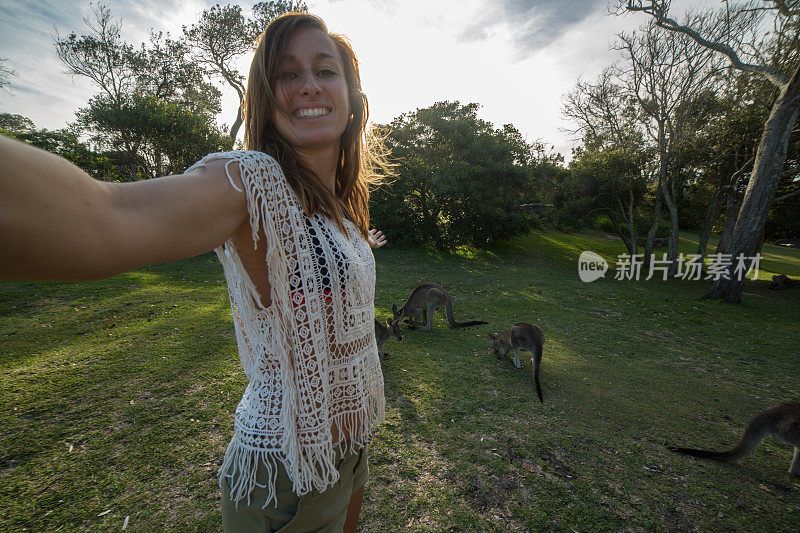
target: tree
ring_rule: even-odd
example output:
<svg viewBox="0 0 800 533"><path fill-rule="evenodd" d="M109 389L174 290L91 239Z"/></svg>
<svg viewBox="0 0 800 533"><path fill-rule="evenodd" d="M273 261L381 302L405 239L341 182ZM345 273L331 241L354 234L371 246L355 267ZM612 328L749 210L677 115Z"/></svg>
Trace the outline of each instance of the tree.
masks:
<svg viewBox="0 0 800 533"><path fill-rule="evenodd" d="M28 118L18 114L0 113L0 129L7 131L5 132L20 133L29 132L35 130L35 124Z"/></svg>
<svg viewBox="0 0 800 533"><path fill-rule="evenodd" d="M88 106L77 113L77 124L85 131L93 132L91 139L96 146L113 157L116 163L135 170L127 173L127 180L137 180L172 174L179 174L207 154L222 151L229 146L227 136L216 130L211 117L206 114L195 113L189 108L178 103L165 101L152 96L134 95L119 104L105 95L98 95L90 101ZM127 146L136 146L135 152L128 151Z"/></svg>
<svg viewBox="0 0 800 533"><path fill-rule="evenodd" d="M592 211L602 210L607 213L616 232L626 245L629 255L637 254L637 231L636 216L645 188L644 158L646 151L635 102L616 79L619 72L614 66L603 70L596 83L592 84L578 80L575 89L565 96L562 113L576 125L572 132L581 134L583 143L582 149L576 152L574 162L569 166L574 175L572 181L573 190L592 190L591 202L583 203L583 207ZM600 181L592 186L587 181ZM571 201L565 196L561 201Z"/></svg>
<svg viewBox="0 0 800 533"><path fill-rule="evenodd" d="M575 151L573 159L569 164L570 175L561 194L560 202L576 221L583 219L584 223L592 222L585 217L594 218L598 212L607 214L615 232L625 244L629 254L637 254L637 207L642 201L646 188L646 180L641 166L642 160L639 154L632 154L620 149L597 146L585 146Z"/></svg>
<svg viewBox="0 0 800 533"><path fill-rule="evenodd" d="M104 4L99 4L93 8L94 19L85 18L84 22L89 30L89 34L80 36L73 32L63 39L56 31L55 45L59 59L64 63L70 74L85 77L92 81L110 97L119 103L125 95L132 93L136 82L135 53L133 47L122 40L121 33L121 22L112 20L110 10Z"/></svg>
<svg viewBox="0 0 800 533"><path fill-rule="evenodd" d="M242 108L245 92L244 77L233 65L235 60L252 49L255 41L270 22L282 14L292 12L307 12L306 2L291 0L257 2L253 7L254 19L248 19L243 15L241 7L237 5L214 6L203 11L198 22L190 27L183 26L183 33L193 52L192 56L196 63L204 68L209 76L221 78L236 91L240 103L235 120L230 130L231 144L235 140L242 122Z"/></svg>
<svg viewBox="0 0 800 533"><path fill-rule="evenodd" d="M101 3L94 10L94 19L83 19L90 33L79 36L74 32L63 38L57 34L55 44L58 55L70 74L88 78L115 103L120 104L134 95L149 95L161 100L179 103L198 113L215 114L220 111L220 91L204 80L205 71L189 59L189 46L181 40L172 40L160 33L151 32L149 46L143 43L138 49L121 39L121 22L112 20L110 9Z"/></svg>
<svg viewBox="0 0 800 533"><path fill-rule="evenodd" d="M58 155L72 162L94 177L100 179L108 179L109 175L113 174L113 166L106 157L91 150L90 147L80 141L76 132L66 129L55 130L37 129L32 121L24 116L6 113L0 113L0 134L14 138Z"/></svg>
<svg viewBox="0 0 800 533"><path fill-rule="evenodd" d="M686 35L697 43L726 57L731 67L762 77L779 89L770 114L765 124L744 198L726 251L733 257L752 258L760 244L768 214L781 178L791 135L800 111L800 9L797 0L750 1L734 3L733 7L729 3L717 17L707 13L705 20L714 21L713 27L722 29L709 36L688 24L680 24L669 17L669 2L665 0L628 1L626 8L630 11L641 11L651 15L657 25L669 31ZM716 280L706 297L734 303L741 301L741 292L744 279L734 274L734 264L725 268L725 275ZM727 29L737 26L749 28L752 40L731 37ZM766 16L772 17L772 31L757 37L766 25Z"/></svg>
<svg viewBox="0 0 800 533"><path fill-rule="evenodd" d="M372 193L371 211L376 224L388 229L389 238L409 243L426 243L451 247L466 243L481 244L527 232L535 225L536 217L521 205L536 201L533 184L537 155L512 125L498 129L477 117L478 105L455 102L438 102L432 106L401 115L392 122L386 144L396 162L397 177L393 183L381 187Z"/></svg>
<svg viewBox="0 0 800 533"><path fill-rule="evenodd" d="M711 54L692 40L660 29L655 23L649 23L638 33L619 35L621 49L626 52L629 60L625 75L628 93L639 103L644 129L656 145L658 165L654 221L649 232L645 252L645 260L649 260L652 253L652 241L660 220L661 198L667 207L670 218L670 234L668 242L668 275L674 276L677 268L678 220L678 203L680 192L680 184L675 171L673 157L678 130L683 127L677 120L676 110L703 86L708 78Z"/></svg>
<svg viewBox="0 0 800 533"><path fill-rule="evenodd" d="M149 43L136 48L121 39L121 22L114 21L108 8L100 3L94 10L94 19L84 19L90 34L78 36L74 31L64 38L57 36L55 44L60 58L70 73L88 78L102 91L89 100L88 106L78 111L76 125L103 151L112 153L116 163L127 167L127 179L134 180L152 177L169 172L180 172L188 166L186 153L202 156L210 151L218 151L229 146L221 142L213 118L220 110L220 91L204 79L204 70L190 60L187 43L179 40L172 40L160 33L151 33ZM176 145L176 138L193 144L185 148Z"/></svg>
<svg viewBox="0 0 800 533"><path fill-rule="evenodd" d="M257 38L266 28L269 23L277 17L286 13L295 12L307 13L308 9L307 4L301 0L268 0L270 1L258 2L252 8L254 15L255 34Z"/></svg>
<svg viewBox="0 0 800 533"><path fill-rule="evenodd" d="M150 96L161 101L179 104L194 113L210 116L217 116L221 111L220 99L222 93L211 83L204 78L205 72L195 62L191 61L189 44L181 40L172 40L162 34L151 32L149 46L142 44L135 57L135 94Z"/></svg>
<svg viewBox="0 0 800 533"><path fill-rule="evenodd" d="M744 190L743 177L751 170L761 126L770 108L764 102L773 97L763 91L763 85L749 84L741 73L727 70L719 73L707 90L700 92L679 109L678 113L687 116L683 121L685 127L679 136L678 159L688 177L685 211L687 218L691 217L701 229L697 250L697 255L704 256L712 229L718 222L718 213L721 207L724 213L722 229L716 252L723 253L732 229ZM705 212L701 219L700 206L705 203Z"/></svg>
<svg viewBox="0 0 800 533"><path fill-rule="evenodd" d="M796 239L800 238L800 221L797 216L800 211L800 179L798 179L798 169L795 165L789 172L785 172L782 181L777 190L774 202L765 226L765 233L773 238L791 238ZM797 156L797 146L794 151Z"/></svg>

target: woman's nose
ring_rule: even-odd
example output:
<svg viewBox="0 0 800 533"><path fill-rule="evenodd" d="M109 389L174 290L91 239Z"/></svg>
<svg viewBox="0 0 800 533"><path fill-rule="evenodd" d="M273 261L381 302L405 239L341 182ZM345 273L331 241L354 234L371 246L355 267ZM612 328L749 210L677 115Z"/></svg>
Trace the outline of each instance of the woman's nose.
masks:
<svg viewBox="0 0 800 533"><path fill-rule="evenodd" d="M301 89L301 95L315 95L321 93L321 89L318 84L312 72L309 72L303 77Z"/></svg>

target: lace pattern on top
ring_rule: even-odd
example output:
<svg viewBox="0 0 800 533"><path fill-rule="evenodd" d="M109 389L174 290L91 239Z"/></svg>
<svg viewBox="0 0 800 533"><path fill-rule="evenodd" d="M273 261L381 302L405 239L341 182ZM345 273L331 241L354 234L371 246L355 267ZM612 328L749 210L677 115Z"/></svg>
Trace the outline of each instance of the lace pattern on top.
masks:
<svg viewBox="0 0 800 533"><path fill-rule="evenodd" d="M222 157L238 163L246 194L253 240L258 241L260 229L265 236L271 306L265 308L231 240L215 250L223 266L227 282L241 364L249 383L235 412L234 433L220 471L220 485L224 476L229 479L232 502L250 498L259 464L266 465L268 497L264 507L274 500L278 461L284 465L298 496L315 489L322 492L340 478L334 460L334 446L351 453L366 445L376 425L384 420L383 381L374 334L374 308L375 266L371 248L352 222L345 221L346 235L326 216L307 217L276 160L263 153L250 150L210 154L194 166ZM337 442L331 441L333 424L343 437Z"/></svg>

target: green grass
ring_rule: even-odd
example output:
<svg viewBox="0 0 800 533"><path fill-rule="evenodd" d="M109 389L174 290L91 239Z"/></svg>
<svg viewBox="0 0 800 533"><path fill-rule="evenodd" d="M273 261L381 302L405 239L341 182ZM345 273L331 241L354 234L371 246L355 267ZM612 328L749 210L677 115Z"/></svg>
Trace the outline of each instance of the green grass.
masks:
<svg viewBox="0 0 800 533"><path fill-rule="evenodd" d="M781 400L800 399L798 336L800 289L767 290L771 272L800 276L800 251L764 246L760 280L746 283L741 306L702 299L707 283L681 280L616 281L612 275L587 285L577 278L578 253L589 248L612 260L625 248L601 233L568 234L545 231L516 239L489 251L463 248L454 253L384 249L377 251L376 314L385 319L418 282L436 280L453 293L457 320L485 319L491 324L453 331L438 314L433 331L404 331L405 340L386 343L390 358L383 361L388 419L373 441L371 468L360 525L363 531L440 531L797 530L800 507L800 480L787 474L792 449L768 439L748 457L730 465L692 459L667 452L665 444L719 447L735 442L746 422L758 411ZM0 531L119 530L128 515L130 531L219 531L219 494L214 475L232 432L232 414L245 385L239 364L221 268L212 254L190 260L152 267L93 283L1 283L0 295ZM520 321L537 322L547 335L541 378L545 402L539 404L532 385L529 357L523 357L523 370L495 358L485 335ZM693 253L697 236L683 234L680 251Z"/></svg>

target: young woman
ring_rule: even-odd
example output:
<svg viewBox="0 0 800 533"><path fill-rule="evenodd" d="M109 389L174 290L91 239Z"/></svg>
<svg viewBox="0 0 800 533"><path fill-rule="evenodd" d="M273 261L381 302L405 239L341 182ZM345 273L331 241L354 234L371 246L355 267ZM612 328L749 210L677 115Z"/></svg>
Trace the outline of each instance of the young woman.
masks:
<svg viewBox="0 0 800 533"><path fill-rule="evenodd" d="M383 383L374 336L374 262L370 248L386 242L380 232L368 231L368 184L383 161L366 144L367 100L361 90L357 59L346 40L330 32L319 18L305 14L289 14L276 19L263 33L251 67L244 114L246 151L210 154L182 175L128 184L98 183L64 160L9 139L0 138L0 248L5 256L0 263L0 277L7 279L93 280L149 264L193 256L214 248L222 262L229 290L239 353L249 384L236 411L233 436L220 472L225 531L355 531L367 472L367 444L384 411Z"/></svg>

